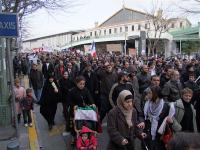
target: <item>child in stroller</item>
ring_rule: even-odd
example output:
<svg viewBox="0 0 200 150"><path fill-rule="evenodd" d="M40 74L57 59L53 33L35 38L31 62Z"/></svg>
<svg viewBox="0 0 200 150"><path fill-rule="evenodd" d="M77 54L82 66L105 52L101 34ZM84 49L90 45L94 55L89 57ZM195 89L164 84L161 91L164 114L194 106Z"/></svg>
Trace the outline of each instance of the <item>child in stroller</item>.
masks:
<svg viewBox="0 0 200 150"><path fill-rule="evenodd" d="M97 140L95 136L94 135L94 131L93 131L88 128L84 126L83 126L81 131L80 132L80 133L77 140L76 145L77 150L96 150L97 148Z"/></svg>

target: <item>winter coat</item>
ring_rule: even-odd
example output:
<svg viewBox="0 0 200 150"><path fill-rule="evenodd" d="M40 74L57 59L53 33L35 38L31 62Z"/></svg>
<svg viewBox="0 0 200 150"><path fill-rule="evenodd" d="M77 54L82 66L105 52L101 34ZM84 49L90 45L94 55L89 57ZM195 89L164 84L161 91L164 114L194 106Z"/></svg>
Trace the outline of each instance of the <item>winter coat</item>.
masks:
<svg viewBox="0 0 200 150"><path fill-rule="evenodd" d="M64 72L66 71L66 67L63 65L64 66L56 65L54 70L55 74L55 76L56 80L60 80L63 76ZM61 67L63 67L63 72L61 72Z"/></svg>
<svg viewBox="0 0 200 150"><path fill-rule="evenodd" d="M29 110L33 109L33 101L34 101L33 97L27 96L25 98L24 97L20 103L22 110Z"/></svg>
<svg viewBox="0 0 200 150"><path fill-rule="evenodd" d="M15 95L15 103L16 113L19 114L20 114L22 110L21 109L20 103L23 98L26 97L26 92L24 88L25 87L21 87L17 88L15 85L14 89Z"/></svg>
<svg viewBox="0 0 200 150"><path fill-rule="evenodd" d="M42 89L43 85L43 77L42 72L39 72L41 71L31 69L30 72L29 79L30 77L31 84L34 90L35 89Z"/></svg>
<svg viewBox="0 0 200 150"><path fill-rule="evenodd" d="M171 81L169 81L165 84L163 90L162 88L162 93L164 97L165 100L170 102L174 102L179 99L181 98L181 93L182 87L181 83L177 83L173 81L169 80Z"/></svg>
<svg viewBox="0 0 200 150"><path fill-rule="evenodd" d="M70 89L74 87L74 84L71 80L62 78L62 79L59 80L60 91L61 101L62 102L69 104L68 94Z"/></svg>
<svg viewBox="0 0 200 150"><path fill-rule="evenodd" d="M173 123L172 127L175 132L178 132L182 130L181 124L180 124L184 116L184 107L183 103L181 99L180 99L176 101L174 105L175 105L175 108L176 112L173 118ZM196 115L196 110L194 108L192 104L191 106L193 114L193 124L194 132L197 132Z"/></svg>
<svg viewBox="0 0 200 150"><path fill-rule="evenodd" d="M94 147L97 148L97 139L95 137L93 132L88 128L84 126L83 126L79 136L77 140L76 145L77 150L93 150ZM87 140L85 141L82 140L81 134L84 134L82 133L87 133L89 135ZM84 147L84 149L81 149L81 147Z"/></svg>
<svg viewBox="0 0 200 150"><path fill-rule="evenodd" d="M144 121L144 117L141 107L141 103L140 96L135 93L133 85L129 82L128 82L124 84L119 83L115 83L112 87L109 94L109 100L112 107L116 106L117 102L117 97L118 97L120 92L124 90L129 90L132 94L134 97L135 103L135 107L137 111L138 115L138 118L139 122L143 122Z"/></svg>
<svg viewBox="0 0 200 150"><path fill-rule="evenodd" d="M47 69L47 65L45 62L42 67L42 72L43 74L45 79L48 79L48 76L52 74L53 72L54 74L54 68L53 64L49 63L49 65Z"/></svg>
<svg viewBox="0 0 200 150"><path fill-rule="evenodd" d="M89 105L94 104L93 100L89 91L87 88L81 89L83 90L78 89L78 87L76 87L72 88L69 92L69 96L68 96L70 103L72 107L76 105L80 107L84 107L85 105Z"/></svg>
<svg viewBox="0 0 200 150"><path fill-rule="evenodd" d="M86 83L85 84L87 85L85 85L88 89L92 95L94 99L95 90L96 91L98 91L98 80L96 75L94 71L92 71L89 73L86 69L82 74L85 78L86 79Z"/></svg>
<svg viewBox="0 0 200 150"><path fill-rule="evenodd" d="M146 88L150 86L151 80L151 78L149 74L144 74L142 73L137 76L137 77L139 85L139 92L142 93Z"/></svg>
<svg viewBox="0 0 200 150"><path fill-rule="evenodd" d="M100 88L100 92L103 96L104 94L107 98L109 95L109 93L111 89L115 82L116 84L117 80L117 75L114 71L110 73L103 70L100 74L100 77L99 75L101 82Z"/></svg>
<svg viewBox="0 0 200 150"><path fill-rule="evenodd" d="M163 88L166 83L171 79L169 78L167 78L165 73L163 73L162 75L161 73L160 82L160 87Z"/></svg>
<svg viewBox="0 0 200 150"><path fill-rule="evenodd" d="M107 150L124 150L125 147L121 145L122 141L124 138L129 139L129 141L134 147L134 140L137 133L139 133L139 131L136 126L138 122L137 119L137 112L134 108L133 110L132 119L133 127L129 128L124 115L118 106L116 106L109 112L107 122L107 128L110 139L109 143L107 147Z"/></svg>

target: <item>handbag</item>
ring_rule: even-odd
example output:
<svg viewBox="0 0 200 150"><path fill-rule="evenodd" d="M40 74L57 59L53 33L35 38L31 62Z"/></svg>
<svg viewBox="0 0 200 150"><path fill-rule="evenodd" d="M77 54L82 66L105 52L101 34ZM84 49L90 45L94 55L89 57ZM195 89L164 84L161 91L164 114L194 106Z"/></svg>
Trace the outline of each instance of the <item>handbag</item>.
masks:
<svg viewBox="0 0 200 150"><path fill-rule="evenodd" d="M169 144L168 143L173 137L173 132L169 125L170 124L166 124L165 132L164 133L161 137L161 141L165 144Z"/></svg>

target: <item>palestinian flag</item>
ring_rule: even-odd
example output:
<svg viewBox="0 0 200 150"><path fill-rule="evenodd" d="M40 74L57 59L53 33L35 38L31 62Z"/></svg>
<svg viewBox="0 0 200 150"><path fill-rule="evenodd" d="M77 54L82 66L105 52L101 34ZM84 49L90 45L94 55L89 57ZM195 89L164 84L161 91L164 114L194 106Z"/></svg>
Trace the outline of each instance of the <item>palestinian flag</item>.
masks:
<svg viewBox="0 0 200 150"><path fill-rule="evenodd" d="M97 122L98 118L97 120L97 114L94 108L90 107L86 107L82 108L83 107L77 107L79 108L75 111L75 115L74 119L77 120L82 120L93 121Z"/></svg>

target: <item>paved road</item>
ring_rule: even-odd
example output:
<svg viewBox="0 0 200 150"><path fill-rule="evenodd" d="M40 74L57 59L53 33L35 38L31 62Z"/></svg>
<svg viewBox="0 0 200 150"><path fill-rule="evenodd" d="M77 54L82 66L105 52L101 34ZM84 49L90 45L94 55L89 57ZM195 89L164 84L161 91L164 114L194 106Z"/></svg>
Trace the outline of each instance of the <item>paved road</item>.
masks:
<svg viewBox="0 0 200 150"><path fill-rule="evenodd" d="M61 104L58 104L58 107L55 120L55 124L57 124L53 127L52 131L48 131L48 126L46 122L39 112L39 106L37 105L35 105L34 111L36 123L37 132L38 134L38 138L39 144L42 150L73 150L74 148L70 146L70 139L71 139L70 135L64 137L62 134L64 131L65 130L64 119L62 115L62 108ZM105 150L107 145L108 140L108 136L106 132L106 127L103 128L104 132L103 133L98 135L98 139L99 147L100 150Z"/></svg>
<svg viewBox="0 0 200 150"><path fill-rule="evenodd" d="M34 108L34 112L33 114L35 122L36 129L38 140L39 145L41 150L74 150L74 147L71 147L70 143L71 139L70 135L66 136L63 136L62 134L65 130L65 123L64 118L62 112L62 105L60 104L58 104L57 111L55 119L55 124L56 124L51 131L48 130L48 126L47 123L41 115L39 111L40 110L40 106L39 105L35 105ZM98 135L98 149L101 150L106 150L107 145L109 140L106 128L107 128L104 120L103 127L103 133ZM135 149L138 150L140 150L140 141L139 143L137 140ZM27 89L28 85L27 79L26 77L24 82L23 80L24 83L22 83ZM30 150L34 150L36 149L32 149ZM29 135L30 136L30 132ZM30 137L29 138L30 141Z"/></svg>

